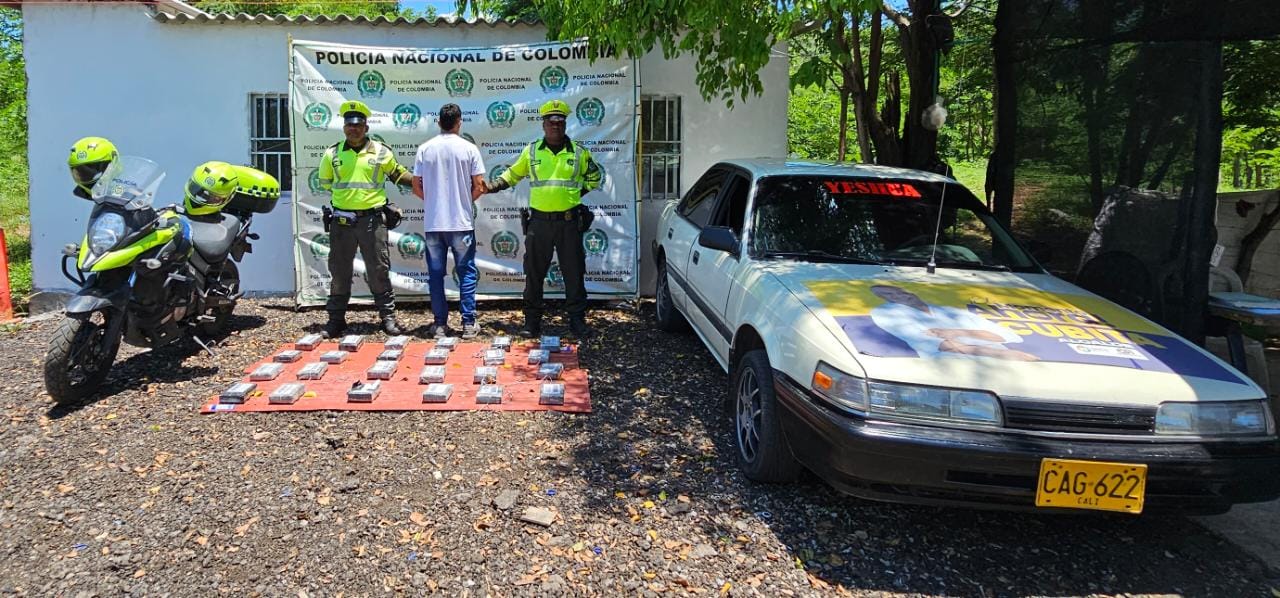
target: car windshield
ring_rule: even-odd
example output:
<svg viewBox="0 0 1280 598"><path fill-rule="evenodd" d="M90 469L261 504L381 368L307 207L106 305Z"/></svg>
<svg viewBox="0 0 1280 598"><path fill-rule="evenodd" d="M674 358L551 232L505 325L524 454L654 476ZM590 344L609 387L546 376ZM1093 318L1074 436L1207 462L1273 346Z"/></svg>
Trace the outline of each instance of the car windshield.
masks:
<svg viewBox="0 0 1280 598"><path fill-rule="evenodd" d="M936 260L937 267L988 270L1038 271L1034 261L1014 243L1010 236L968 190L955 183L948 183L943 197L943 184L931 182L820 176L775 176L760 180L751 222L750 249L753 256L792 259L913 266L927 264L934 250L935 229L938 225Z"/></svg>

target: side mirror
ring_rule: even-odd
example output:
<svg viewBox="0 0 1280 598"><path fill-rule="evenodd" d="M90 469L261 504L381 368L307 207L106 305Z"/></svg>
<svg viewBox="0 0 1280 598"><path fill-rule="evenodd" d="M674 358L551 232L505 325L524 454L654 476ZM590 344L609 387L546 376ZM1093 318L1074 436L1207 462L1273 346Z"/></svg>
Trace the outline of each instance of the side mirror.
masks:
<svg viewBox="0 0 1280 598"><path fill-rule="evenodd" d="M698 245L707 248L727 252L736 256L739 251L739 240L732 230L727 227L713 226L709 226L702 229L698 238Z"/></svg>

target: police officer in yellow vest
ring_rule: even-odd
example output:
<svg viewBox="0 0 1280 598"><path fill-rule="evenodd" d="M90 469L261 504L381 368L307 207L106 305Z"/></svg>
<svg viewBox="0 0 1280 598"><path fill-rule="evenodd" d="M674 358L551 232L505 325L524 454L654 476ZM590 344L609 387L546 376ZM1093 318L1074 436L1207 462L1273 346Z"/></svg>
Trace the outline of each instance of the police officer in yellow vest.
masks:
<svg viewBox="0 0 1280 598"><path fill-rule="evenodd" d="M563 100L551 100L540 107L544 138L527 146L513 165L488 185L488 192L496 192L513 186L526 177L530 178L530 195L525 242L524 337L541 336L541 318L544 312L543 285L554 254L558 256L563 279L571 332L578 337L590 336L591 331L586 322L585 256L582 238L592 219L589 208L581 204L581 196L601 186L602 173L588 150L570 139L565 132L570 108Z"/></svg>
<svg viewBox="0 0 1280 598"><path fill-rule="evenodd" d="M400 335L402 331L395 319L394 292L390 282L390 259L386 218L387 198L384 185L388 180L396 184L409 184L412 179L411 172L396 162L394 152L388 147L367 137L370 108L360 101L346 101L338 111L343 115L345 140L326 149L319 163L319 176L321 187L332 192L331 209L325 212L330 241L328 265L332 279L327 303L328 321L324 328L326 335L333 337L340 335L346 328L345 316L350 295L355 253L358 248L365 263L369 286L380 315L383 329L388 335Z"/></svg>

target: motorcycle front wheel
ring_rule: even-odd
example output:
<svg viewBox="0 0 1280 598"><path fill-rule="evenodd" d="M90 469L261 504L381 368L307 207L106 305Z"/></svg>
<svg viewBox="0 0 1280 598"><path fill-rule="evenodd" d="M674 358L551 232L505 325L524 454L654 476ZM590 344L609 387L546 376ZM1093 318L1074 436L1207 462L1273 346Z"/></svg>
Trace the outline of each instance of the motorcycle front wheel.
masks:
<svg viewBox="0 0 1280 598"><path fill-rule="evenodd" d="M119 349L123 330L123 314L105 310L66 317L59 326L50 342L43 364L45 387L55 402L60 405L71 404L89 395L100 387L107 376Z"/></svg>

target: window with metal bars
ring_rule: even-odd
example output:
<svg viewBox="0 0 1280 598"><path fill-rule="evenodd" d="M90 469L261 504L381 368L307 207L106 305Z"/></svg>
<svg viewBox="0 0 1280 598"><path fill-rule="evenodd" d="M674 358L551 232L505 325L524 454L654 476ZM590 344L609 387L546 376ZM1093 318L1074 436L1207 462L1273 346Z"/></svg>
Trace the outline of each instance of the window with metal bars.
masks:
<svg viewBox="0 0 1280 598"><path fill-rule="evenodd" d="M680 163L682 154L681 135L681 109L679 96L657 96L647 95L641 97L641 155L642 199L663 200L680 198Z"/></svg>
<svg viewBox="0 0 1280 598"><path fill-rule="evenodd" d="M250 94L251 112L250 165L273 175L280 181L282 191L292 191L292 179L289 134L290 117L288 99L285 94Z"/></svg>

